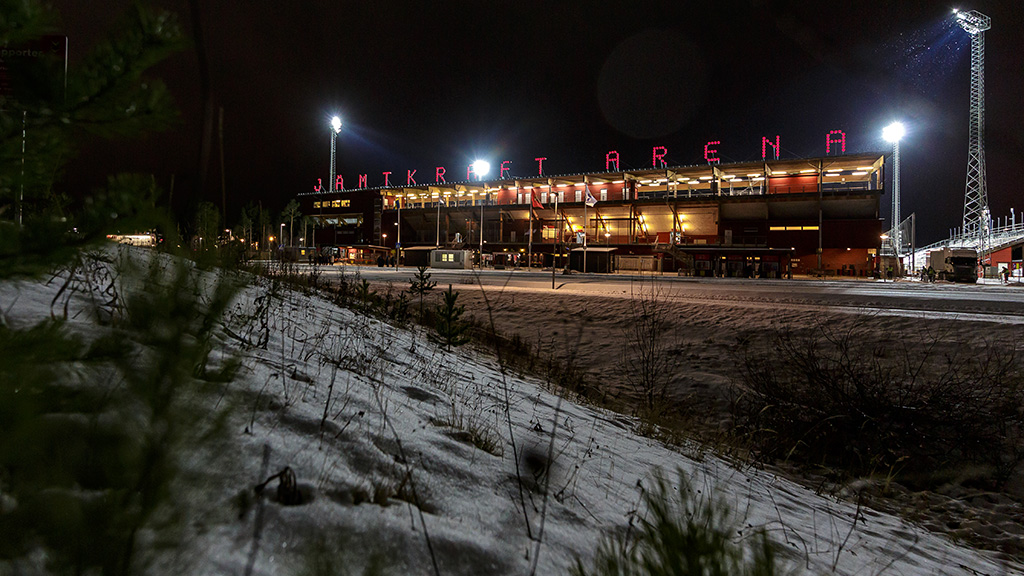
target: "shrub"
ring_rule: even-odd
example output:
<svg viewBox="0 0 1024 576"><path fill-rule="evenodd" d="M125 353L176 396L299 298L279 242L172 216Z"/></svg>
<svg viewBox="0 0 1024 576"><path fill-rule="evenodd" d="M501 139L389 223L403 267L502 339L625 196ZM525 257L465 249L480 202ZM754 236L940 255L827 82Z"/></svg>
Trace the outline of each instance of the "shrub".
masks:
<svg viewBox="0 0 1024 576"><path fill-rule="evenodd" d="M630 542L630 533L614 538L607 538L600 543L591 571L578 559L571 573L577 576L767 576L781 573L776 563L774 547L764 532L757 529L746 545L735 540L745 530L734 518L727 504L722 500L700 495L693 490L683 472L678 470L679 486L675 491L661 474L657 474L652 492L644 492L643 499L648 514L640 522L634 541Z"/></svg>
<svg viewBox="0 0 1024 576"><path fill-rule="evenodd" d="M219 425L214 413L193 401L201 379L223 381L232 377L237 364L229 359L221 369L210 367L211 339L238 286L226 279L208 283L181 259L168 266L156 256L145 273L123 260L117 274L120 290L110 299L97 300L107 307L119 302L108 326L89 338L71 336L65 324L46 319L32 328L16 329L0 324L0 346L6 351L0 361L0 474L4 494L17 506L0 514L0 558L24 559L42 546L50 570L71 573L133 573L139 564L136 543L138 532L170 505L171 489L182 453Z"/></svg>
<svg viewBox="0 0 1024 576"><path fill-rule="evenodd" d="M470 327L469 323L461 319L466 307L457 305L458 293L453 291L450 284L447 291L443 292L444 302L437 306L435 314L435 328L438 334L431 338L444 346L449 352L453 346L457 347L467 343L470 339L467 333Z"/></svg>
<svg viewBox="0 0 1024 576"><path fill-rule="evenodd" d="M630 317L624 326L623 331L627 346L623 347L622 371L624 379L633 389L640 400L643 413L650 413L664 402L669 380L678 367L678 358L669 353L675 343L672 339L673 331L669 330L669 317L670 309L666 294L652 282L647 286L640 284L631 288Z"/></svg>
<svg viewBox="0 0 1024 576"><path fill-rule="evenodd" d="M436 286L436 281L430 280L431 275L428 271L428 267L424 266L420 266L410 283L409 293L419 296L419 310L421 318L424 312L423 303L424 295Z"/></svg>
<svg viewBox="0 0 1024 576"><path fill-rule="evenodd" d="M805 338L786 333L776 334L770 350L748 357L743 374L744 389L732 406L740 431L762 458L790 458L807 463L822 465L857 475L879 472L908 481L939 477L967 464L980 464L990 469L992 482L1003 483L1024 457L1022 444L1024 385L1014 352L985 342L977 349L962 342L944 343L940 334L920 348L910 348L898 335L888 342L878 342L878 334L862 323L841 333L822 326Z"/></svg>

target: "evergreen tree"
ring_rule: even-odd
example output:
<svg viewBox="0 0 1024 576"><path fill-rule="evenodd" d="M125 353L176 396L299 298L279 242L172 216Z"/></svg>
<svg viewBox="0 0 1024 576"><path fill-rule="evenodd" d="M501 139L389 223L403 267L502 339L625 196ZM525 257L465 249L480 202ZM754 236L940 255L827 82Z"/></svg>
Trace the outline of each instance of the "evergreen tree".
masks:
<svg viewBox="0 0 1024 576"><path fill-rule="evenodd" d="M196 211L193 224L193 236L192 243L193 249L199 252L208 252L216 248L218 240L219 234L220 213L216 205L210 202L201 202Z"/></svg>
<svg viewBox="0 0 1024 576"><path fill-rule="evenodd" d="M300 218L302 215L299 209L299 204L294 198L287 203L282 212L281 217L282 221L288 220L289 224L288 228L289 234L288 246L294 246L294 234L293 232L295 219ZM282 243L284 243L284 239L282 237Z"/></svg>
<svg viewBox="0 0 1024 576"><path fill-rule="evenodd" d="M457 305L458 292L454 292L449 284L447 291L442 293L444 298L443 303L436 307L436 321L435 328L438 336L432 336L433 340L445 346L450 352L453 346L460 346L471 340L467 333L470 325L461 319L465 309L465 305Z"/></svg>
<svg viewBox="0 0 1024 576"><path fill-rule="evenodd" d="M99 44L81 65L68 69L65 90L63 60L45 57L12 73L13 95L0 95L0 219L0 259L0 278L41 274L72 258L77 249L103 240L115 228L128 228L128 222L151 203L152 198L135 196L137 185L112 180L108 188L88 198L77 211L70 212L68 201L55 188L69 159L74 155L76 139L87 134L104 138L133 136L170 126L178 116L164 82L145 76L146 71L185 44L174 14L135 6L121 22L120 33ZM16 46L54 32L57 16L35 0L0 3L0 45ZM21 226L11 222L19 210L23 216Z"/></svg>
<svg viewBox="0 0 1024 576"><path fill-rule="evenodd" d="M423 299L425 294L433 289L436 285L436 281L430 281L431 274L427 272L428 267L424 266L420 266L410 283L410 294L419 295L419 313L421 321L423 317Z"/></svg>
<svg viewBox="0 0 1024 576"><path fill-rule="evenodd" d="M158 191L152 176L124 174L110 177L106 186L73 206L55 189L78 136L123 137L165 127L177 116L164 83L143 74L184 44L175 16L135 5L120 24L120 32L99 45L82 65L69 69L65 93L62 62L43 61L27 75L16 76L16 93L0 99L0 281L49 274L58 268L64 302L71 301L73 291L87 291L88 310L104 322L96 330L72 334L56 313L24 328L7 321L8 306L0 307L0 534L0 571L31 572L39 557L50 574L127 574L139 571L137 547L154 518L173 519L156 511L168 506L178 458L208 427L210 414L193 404L198 380L229 381L238 365L209 359L222 314L232 302L236 287L227 275L212 283L180 260L151 259L148 269L129 257L110 263L108 254L90 255L86 249L103 241L107 233L130 232L162 225L169 236L176 228L154 211ZM56 15L36 0L0 1L0 45L17 46L55 31ZM15 206L22 209L22 225L12 219ZM80 280L84 276L108 279L97 284ZM174 537L169 521L163 536ZM24 155L21 151L23 126L26 134Z"/></svg>

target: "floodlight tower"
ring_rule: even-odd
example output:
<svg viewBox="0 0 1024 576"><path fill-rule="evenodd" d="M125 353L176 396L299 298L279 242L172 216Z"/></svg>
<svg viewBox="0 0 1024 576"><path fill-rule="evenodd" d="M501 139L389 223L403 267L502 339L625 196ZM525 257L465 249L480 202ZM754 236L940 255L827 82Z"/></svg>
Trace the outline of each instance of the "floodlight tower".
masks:
<svg viewBox="0 0 1024 576"><path fill-rule="evenodd" d="M334 116L331 121L331 142L330 165L330 172L329 176L330 180L330 191L337 191L336 183L337 179L335 173L336 149L337 136L340 132L342 128L342 123L340 117Z"/></svg>
<svg viewBox="0 0 1024 576"><path fill-rule="evenodd" d="M900 163L899 142L906 132L902 123L894 122L883 129L883 139L893 144L893 182L891 219L892 227L889 235L895 256L900 258L901 243L902 239L900 227L901 223L900 204Z"/></svg>
<svg viewBox="0 0 1024 576"><path fill-rule="evenodd" d="M964 241L975 240L980 249L988 225L987 216L989 210L987 192L985 155L984 150L984 32L991 27L991 18L976 11L962 12L958 10L954 12L958 25L972 36L971 61L971 84L969 150L962 232Z"/></svg>

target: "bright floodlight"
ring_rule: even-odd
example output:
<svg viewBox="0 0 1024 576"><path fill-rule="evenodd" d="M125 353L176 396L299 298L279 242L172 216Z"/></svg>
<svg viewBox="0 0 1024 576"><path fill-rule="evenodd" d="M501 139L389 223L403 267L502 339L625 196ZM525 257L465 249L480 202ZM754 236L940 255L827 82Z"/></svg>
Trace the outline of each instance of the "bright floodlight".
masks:
<svg viewBox="0 0 1024 576"><path fill-rule="evenodd" d="M490 165L487 161L483 160L475 160L472 165L474 174L476 174L479 179L484 176L490 171Z"/></svg>
<svg viewBox="0 0 1024 576"><path fill-rule="evenodd" d="M970 34L976 35L991 28L991 18L975 10L964 12L958 11L954 13L958 23L962 28Z"/></svg>
<svg viewBox="0 0 1024 576"><path fill-rule="evenodd" d="M905 134L905 128L901 122L894 122L883 129L882 137L889 142L898 142Z"/></svg>
<svg viewBox="0 0 1024 576"><path fill-rule="evenodd" d="M340 133L342 124L340 117L334 116L331 121L331 126L335 133Z"/></svg>

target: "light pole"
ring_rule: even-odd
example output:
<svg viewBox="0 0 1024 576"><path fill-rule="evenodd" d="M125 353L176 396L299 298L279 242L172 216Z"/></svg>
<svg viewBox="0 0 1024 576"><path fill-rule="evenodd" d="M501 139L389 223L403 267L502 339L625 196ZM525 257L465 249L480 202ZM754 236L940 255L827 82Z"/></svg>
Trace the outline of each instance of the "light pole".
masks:
<svg viewBox="0 0 1024 576"><path fill-rule="evenodd" d="M331 120L331 143L330 166L330 172L329 176L330 180L330 189L332 192L337 190L336 184L337 180L335 173L336 145L337 136L340 132L342 127L342 123L339 116L334 116Z"/></svg>
<svg viewBox="0 0 1024 576"><path fill-rule="evenodd" d="M484 200L487 196L486 190L488 184L482 183L483 193L480 200L479 238L479 263L481 270L483 267L483 257L484 205ZM490 167L489 162L479 159L473 162L473 170L479 180L489 172Z"/></svg>
<svg viewBox="0 0 1024 576"><path fill-rule="evenodd" d="M892 227L890 235L895 256L899 259L902 245L900 226L900 173L899 142L905 133L905 128L901 122L894 122L883 129L882 135L885 140L893 144L894 156L892 205Z"/></svg>

